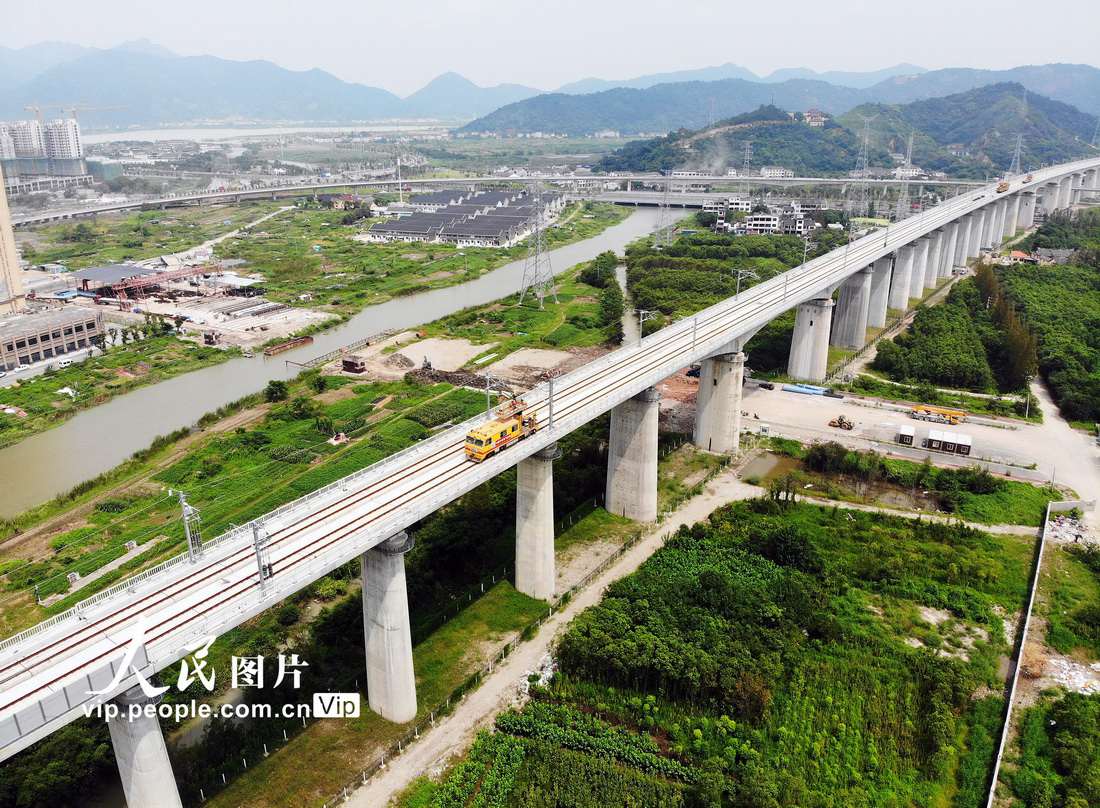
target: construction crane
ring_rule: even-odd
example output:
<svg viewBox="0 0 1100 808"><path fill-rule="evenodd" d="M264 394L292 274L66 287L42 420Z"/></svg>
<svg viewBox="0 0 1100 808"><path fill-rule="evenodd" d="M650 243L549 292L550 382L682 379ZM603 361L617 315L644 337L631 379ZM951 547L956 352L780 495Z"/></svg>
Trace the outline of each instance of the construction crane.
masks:
<svg viewBox="0 0 1100 808"><path fill-rule="evenodd" d="M128 108L122 105L104 106L99 106L72 104L58 104L56 105L49 105L50 108L56 108L63 112L68 112L73 120L78 120L77 112L104 111L114 111Z"/></svg>

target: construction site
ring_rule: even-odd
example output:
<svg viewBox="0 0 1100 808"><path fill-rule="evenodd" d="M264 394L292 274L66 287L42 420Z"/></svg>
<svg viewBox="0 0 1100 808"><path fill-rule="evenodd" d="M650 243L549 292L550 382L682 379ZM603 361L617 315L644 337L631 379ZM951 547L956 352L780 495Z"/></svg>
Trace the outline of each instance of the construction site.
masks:
<svg viewBox="0 0 1100 808"><path fill-rule="evenodd" d="M114 264L71 271L29 270L28 288L34 300L50 306L69 305L102 308L108 320L122 324L143 320L146 314L170 319L176 322L181 332L205 344L253 348L276 338L282 338L329 319L332 315L269 300L265 297L261 279L242 275L216 264L203 264L154 267L141 264Z"/></svg>

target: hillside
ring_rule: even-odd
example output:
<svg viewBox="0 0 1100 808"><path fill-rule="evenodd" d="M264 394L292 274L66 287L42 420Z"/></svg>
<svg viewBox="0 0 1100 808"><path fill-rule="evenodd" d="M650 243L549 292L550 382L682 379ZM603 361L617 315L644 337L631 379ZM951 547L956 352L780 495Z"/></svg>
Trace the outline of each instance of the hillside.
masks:
<svg viewBox="0 0 1100 808"><path fill-rule="evenodd" d="M480 87L457 73L449 72L439 76L405 99L403 105L403 114L410 115L462 119L475 115L484 115L504 105L528 98L541 93L538 89L516 84L502 84L491 87Z"/></svg>
<svg viewBox="0 0 1100 808"><path fill-rule="evenodd" d="M697 169L719 174L740 166L745 142L752 142L754 166L780 164L802 175L846 173L856 166L863 120L870 120L872 133L869 163L878 166L892 165L889 152L904 153L910 132L914 133L914 163L922 168L981 178L1004 169L1010 164L1017 133L1025 134L1024 166L1071 160L1089 151L1085 140L1096 126L1095 119L1065 104L1029 94L1025 109L1023 87L1003 83L943 98L902 105L869 104L858 107L822 128L811 128L793 119L783 110L770 105L699 130L682 129L663 137L631 142L603 158L596 168L607 171L664 171L672 169ZM964 154L958 157L947 147L960 145Z"/></svg>
<svg viewBox="0 0 1100 808"><path fill-rule="evenodd" d="M817 74L804 69L782 69L763 79L751 80L733 78L716 81L682 81L635 88L619 87L585 95L546 94L506 106L465 126L469 132L548 131L579 135L609 128L632 134L702 127L714 118L735 116L769 103L791 111L817 107L833 114L842 114L863 103L901 104L966 92L992 84L1015 82L1032 92L1094 114L1100 112L1100 69L1085 65L1045 65L1019 67L1002 71L963 69L950 69L894 75L867 87L871 74L833 72ZM883 76L912 66L901 65L880 72Z"/></svg>
<svg viewBox="0 0 1100 808"><path fill-rule="evenodd" d="M619 88L586 95L546 94L508 105L463 127L461 131L472 132L547 131L579 136L605 129L617 130L627 134L666 132L684 127L695 128L704 126L713 118L729 118L771 103L783 108L801 110L816 107L829 111L844 111L862 101L860 91L823 82L799 79L772 84L733 79L711 82L697 81L656 85L645 89Z"/></svg>
<svg viewBox="0 0 1100 808"><path fill-rule="evenodd" d="M914 163L927 169L983 175L982 170L997 171L1010 166L1018 133L1024 136L1022 164L1024 168L1075 159L1089 152L1088 143L1096 127L1096 118L1067 104L1026 91L1019 83L1000 83L946 96L899 105L869 104L855 108L841 117L838 122L854 129L862 126L863 120L870 119L873 130L890 151L903 152L910 132L914 133ZM954 156L945 147L960 144L969 155L962 158Z"/></svg>
<svg viewBox="0 0 1100 808"><path fill-rule="evenodd" d="M950 68L926 72L919 75L892 77L870 88L868 100L886 103L904 103L963 92L990 84L1009 82L1018 83L1029 91L1069 104L1091 114L1100 114L1100 69L1089 65L1071 64L1024 65L1006 70L985 70L966 68Z"/></svg>
<svg viewBox="0 0 1100 808"><path fill-rule="evenodd" d="M689 168L722 175L729 168L740 168L745 142L752 142L754 165L782 165L804 176L847 172L855 166L859 150L858 137L849 129L836 125L813 128L791 119L784 111L773 106L764 106L753 112L720 122L714 126L695 131L682 130L664 137L632 142L602 159L596 169L606 171L665 171L676 168ZM889 159L884 151L872 151L871 162L881 162Z"/></svg>

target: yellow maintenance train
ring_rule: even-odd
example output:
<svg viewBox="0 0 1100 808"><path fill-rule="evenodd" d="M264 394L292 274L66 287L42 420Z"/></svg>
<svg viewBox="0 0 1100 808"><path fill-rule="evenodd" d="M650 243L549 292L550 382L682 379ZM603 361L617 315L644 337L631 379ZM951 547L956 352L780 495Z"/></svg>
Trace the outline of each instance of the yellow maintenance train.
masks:
<svg viewBox="0 0 1100 808"><path fill-rule="evenodd" d="M470 429L466 438L465 449L466 457L475 462L479 462L537 431L540 427L536 416L522 399L513 399L500 406L493 419Z"/></svg>

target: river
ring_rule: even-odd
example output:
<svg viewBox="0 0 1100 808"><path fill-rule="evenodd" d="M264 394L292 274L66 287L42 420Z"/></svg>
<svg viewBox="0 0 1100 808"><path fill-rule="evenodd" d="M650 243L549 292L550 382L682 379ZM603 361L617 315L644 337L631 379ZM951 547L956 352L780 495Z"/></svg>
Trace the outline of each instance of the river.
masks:
<svg viewBox="0 0 1100 808"><path fill-rule="evenodd" d="M148 446L156 437L193 424L203 415L264 387L270 379L289 379L300 370L286 360L301 363L380 332L417 326L470 306L482 305L519 291L525 261L517 259L465 284L433 290L368 307L344 324L315 336L314 344L272 357L238 358L139 389L83 412L55 428L38 434L0 452L0 517L12 517L118 465L133 453ZM642 208L595 237L550 251L553 270L560 272L605 250L621 251L626 244L651 231L656 223L656 210Z"/></svg>
<svg viewBox="0 0 1100 808"><path fill-rule="evenodd" d="M444 125L437 122L365 123L335 126L311 125L299 125L275 127L201 127L123 130L119 131L82 133L82 141L86 144L97 144L115 142L155 142L169 140L182 140L198 142L210 142L298 134L336 135L357 132L419 134L444 129Z"/></svg>

